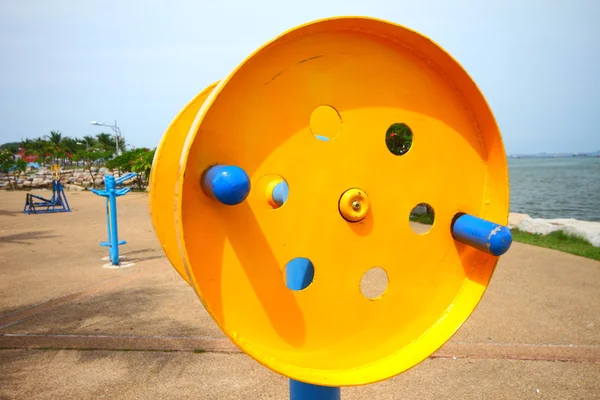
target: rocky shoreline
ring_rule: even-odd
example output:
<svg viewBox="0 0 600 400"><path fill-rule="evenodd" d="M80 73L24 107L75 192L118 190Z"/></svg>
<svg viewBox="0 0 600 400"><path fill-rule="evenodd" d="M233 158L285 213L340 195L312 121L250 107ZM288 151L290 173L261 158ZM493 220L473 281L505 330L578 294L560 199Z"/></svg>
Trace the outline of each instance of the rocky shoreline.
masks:
<svg viewBox="0 0 600 400"><path fill-rule="evenodd" d="M511 229L517 229L523 232L546 235L555 231L562 231L567 234L585 239L595 247L600 247L600 222L588 221L583 221L570 218L549 219L537 218L533 218L527 214L517 213L510 213L508 227Z"/></svg>
<svg viewBox="0 0 600 400"><path fill-rule="evenodd" d="M117 169L113 170L103 167L99 168L95 167L89 168L61 169L60 176L60 180L65 190L76 190L80 191L92 188L102 188L104 184L103 176L107 175L113 175L116 179L121 175ZM49 168L42 167L36 170L29 168L25 171L20 173L16 178L14 174L8 173L0 173L0 190L15 189L25 190L34 189L51 189L53 173ZM122 183L125 186L131 186L136 182L133 178Z"/></svg>

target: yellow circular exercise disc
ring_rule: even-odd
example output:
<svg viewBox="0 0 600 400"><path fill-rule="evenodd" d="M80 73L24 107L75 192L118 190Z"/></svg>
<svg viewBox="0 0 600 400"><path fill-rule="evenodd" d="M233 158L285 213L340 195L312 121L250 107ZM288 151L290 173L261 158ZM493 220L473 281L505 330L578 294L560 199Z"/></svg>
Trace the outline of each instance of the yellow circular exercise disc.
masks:
<svg viewBox="0 0 600 400"><path fill-rule="evenodd" d="M155 220L159 236L175 237L184 262L175 268L185 268L204 306L228 337L247 354L272 370L296 380L319 385L342 386L366 384L386 379L418 364L445 343L473 311L484 292L499 258L454 241L450 231L453 218L459 211L505 225L508 214L508 179L506 159L499 129L482 94L460 65L431 40L401 26L372 18L344 17L315 21L292 29L258 49L215 87L203 102L190 128L181 153L169 155L172 177L177 164L177 178L166 178L177 196L156 207L175 208L175 234ZM224 205L204 193L200 183L204 170L215 164L235 165L247 171L252 187L246 200L235 206ZM311 260L315 273L311 285L300 291L288 290L285 279L286 263L299 257ZM368 212L357 222L346 220L339 212L342 194L356 187L368 195ZM376 266L386 271L389 282L383 295L369 299L360 292L361 276ZM392 124L405 123L413 133L410 149L401 155L393 154L386 145L386 133ZM435 221L429 233L417 235L409 226L409 215L414 206L427 202L435 211ZM280 177L288 183L289 195L282 207L273 207L266 193L266 177ZM156 169L163 168L163 161L157 157Z"/></svg>

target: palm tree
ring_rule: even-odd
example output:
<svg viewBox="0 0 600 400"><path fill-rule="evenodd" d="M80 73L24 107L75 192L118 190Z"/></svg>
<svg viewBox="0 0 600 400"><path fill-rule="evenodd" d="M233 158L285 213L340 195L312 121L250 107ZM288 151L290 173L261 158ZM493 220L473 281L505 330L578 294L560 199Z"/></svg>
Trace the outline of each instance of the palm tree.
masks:
<svg viewBox="0 0 600 400"><path fill-rule="evenodd" d="M50 135L49 140L54 146L59 147L59 146L61 143L62 139L62 135L60 131L58 131L52 130L51 132L50 130Z"/></svg>
<svg viewBox="0 0 600 400"><path fill-rule="evenodd" d="M31 139L23 139L25 140L21 140L21 142L19 144L20 149L23 149L23 156L25 156L33 154L32 143L33 143Z"/></svg>
<svg viewBox="0 0 600 400"><path fill-rule="evenodd" d="M119 152L121 153L124 151L126 151L126 148L127 144L123 136L118 136L116 141L118 142Z"/></svg>
<svg viewBox="0 0 600 400"><path fill-rule="evenodd" d="M55 161L58 162L60 158L64 158L64 152L62 148L62 144L63 140L62 134L58 131L52 130L49 137L50 151Z"/></svg>
<svg viewBox="0 0 600 400"><path fill-rule="evenodd" d="M98 144L103 151L111 151L116 148L116 144L114 140L109 134L105 133L101 133L96 135L96 137Z"/></svg>
<svg viewBox="0 0 600 400"><path fill-rule="evenodd" d="M83 137L83 141L86 145L86 151L89 151L89 148L94 146L96 142L96 140L93 136L89 135L87 135Z"/></svg>
<svg viewBox="0 0 600 400"><path fill-rule="evenodd" d="M41 138L37 138L31 142L30 149L31 147L31 153L37 156L41 166L45 164L46 155L49 149L49 143Z"/></svg>
<svg viewBox="0 0 600 400"><path fill-rule="evenodd" d="M79 148L77 140L70 137L63 137L61 143L61 147L66 156L69 157L70 165L72 165L72 156L77 152Z"/></svg>

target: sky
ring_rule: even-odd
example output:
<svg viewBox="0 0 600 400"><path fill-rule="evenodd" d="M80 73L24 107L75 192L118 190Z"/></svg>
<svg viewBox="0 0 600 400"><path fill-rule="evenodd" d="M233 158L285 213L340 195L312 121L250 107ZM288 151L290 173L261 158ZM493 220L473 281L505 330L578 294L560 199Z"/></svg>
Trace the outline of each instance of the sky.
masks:
<svg viewBox="0 0 600 400"><path fill-rule="evenodd" d="M431 38L459 61L483 92L499 124L507 153L580 152L600 150L600 133L595 113L600 109L600 0L511 0L495 1L467 0L305 0L287 3L271 0L238 1L68 0L1 0L0 8L0 143L38 137L57 129L65 135L78 137L112 131L89 124L93 120L118 124L128 143L135 146L155 147L173 118L202 89L225 76L248 55L274 37L295 26L317 19L341 15L359 15L380 18L404 25Z"/></svg>

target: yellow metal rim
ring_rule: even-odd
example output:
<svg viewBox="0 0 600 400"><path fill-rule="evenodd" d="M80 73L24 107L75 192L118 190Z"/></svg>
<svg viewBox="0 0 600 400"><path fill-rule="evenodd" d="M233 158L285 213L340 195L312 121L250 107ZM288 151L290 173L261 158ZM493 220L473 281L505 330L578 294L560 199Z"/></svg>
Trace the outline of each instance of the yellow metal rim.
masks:
<svg viewBox="0 0 600 400"><path fill-rule="evenodd" d="M210 93L217 86L217 81L206 88L192 99L173 120L165 132L155 152L149 180L149 209L154 230L166 255L170 262L184 280L189 284L190 280L187 274L177 245L176 232L176 224L174 220L174 212L176 205L176 186L179 169L179 160L187 134L200 108Z"/></svg>

